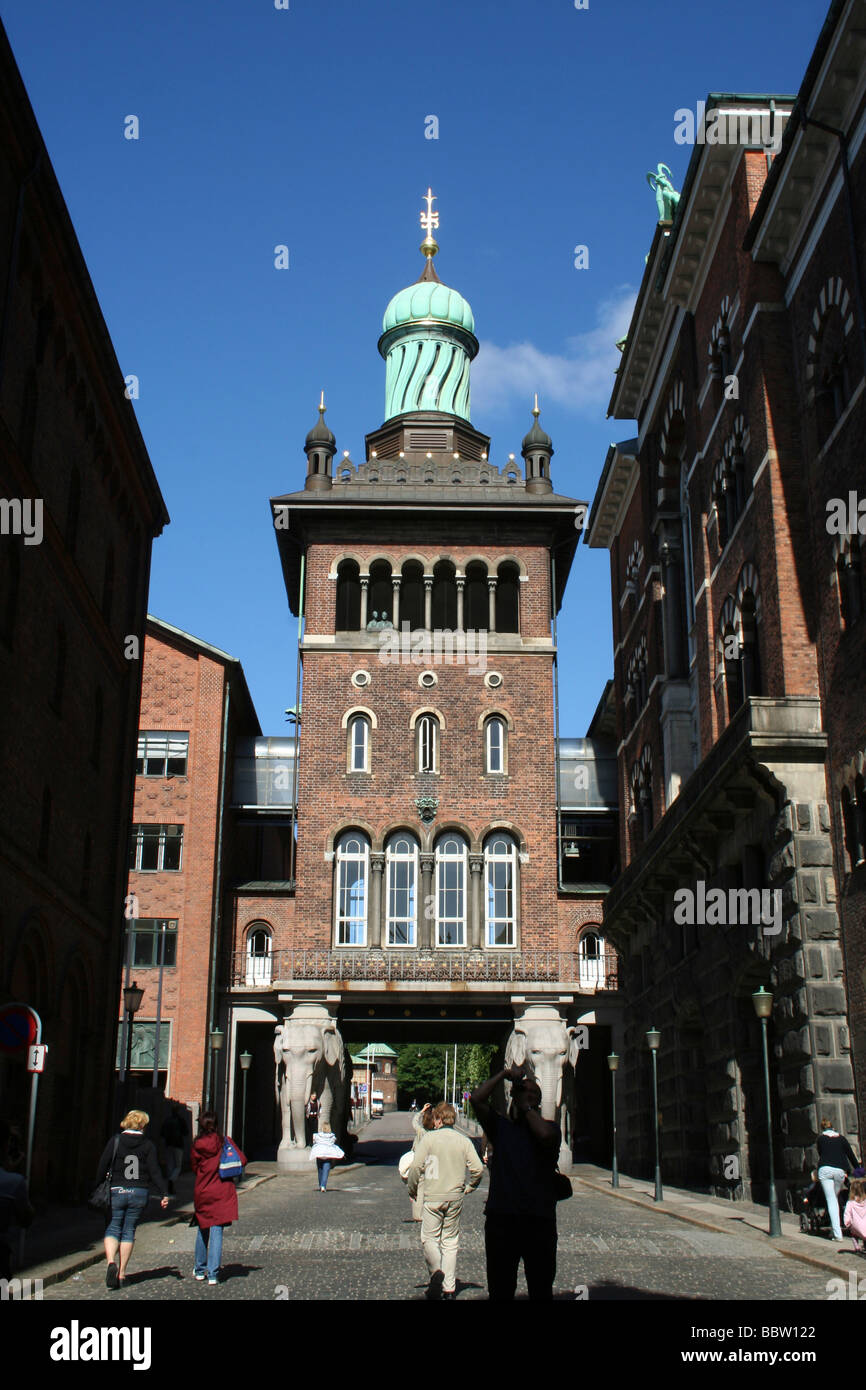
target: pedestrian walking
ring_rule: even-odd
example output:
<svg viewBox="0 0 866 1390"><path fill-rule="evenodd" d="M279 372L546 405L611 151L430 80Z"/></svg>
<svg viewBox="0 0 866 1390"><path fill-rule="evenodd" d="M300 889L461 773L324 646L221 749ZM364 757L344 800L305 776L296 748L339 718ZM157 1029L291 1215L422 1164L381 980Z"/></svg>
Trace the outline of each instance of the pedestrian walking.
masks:
<svg viewBox="0 0 866 1390"><path fill-rule="evenodd" d="M859 1163L848 1141L835 1130L829 1117L822 1120L822 1132L817 1141L819 1161L818 1178L824 1192L832 1230L832 1239L837 1242L843 1242L840 1219L838 1195L844 1184L848 1172L858 1167Z"/></svg>
<svg viewBox="0 0 866 1390"><path fill-rule="evenodd" d="M174 1194L174 1185L182 1170L185 1146L188 1133L188 1127L182 1109L176 1102L172 1102L170 1113L163 1122L160 1133L165 1148L168 1190L170 1194Z"/></svg>
<svg viewBox="0 0 866 1390"><path fill-rule="evenodd" d="M34 1213L29 1201L26 1178L21 1174L14 1171L12 1149L13 1138L10 1125L4 1120L0 1120L0 1278L9 1280L12 1276L12 1252L17 1229L30 1227Z"/></svg>
<svg viewBox="0 0 866 1390"><path fill-rule="evenodd" d="M235 1182L220 1177L220 1162L223 1146L223 1137L219 1131L215 1111L205 1111L200 1115L198 1136L193 1143L191 1151L191 1166L195 1174L194 1203L195 1222L198 1228L195 1246L194 1276L199 1282L207 1279L208 1285L218 1285L220 1277L224 1229L238 1220L238 1200ZM238 1150L242 1164L246 1163L246 1157Z"/></svg>
<svg viewBox="0 0 866 1390"><path fill-rule="evenodd" d="M413 1136L412 1153L414 1162L414 1155L425 1133L432 1131L434 1127L433 1112L433 1106L429 1103L425 1103L419 1112L415 1113L412 1118ZM411 1199L412 1220L418 1223L422 1222L423 1214L424 1192L424 1177L423 1172L419 1178L416 1198ZM408 1168L405 1176L408 1182Z"/></svg>
<svg viewBox="0 0 866 1390"><path fill-rule="evenodd" d="M489 1299L497 1301L514 1300L519 1266L522 1258L530 1300L552 1300L556 1265L557 1236L556 1219L557 1183L556 1168L561 1139L559 1126L540 1117L541 1090L536 1080L520 1066L498 1072L474 1091L470 1100L493 1149L488 1156L490 1191L485 1207L485 1247ZM496 1113L488 1101L494 1090L504 1080L511 1081L512 1093L509 1118Z"/></svg>
<svg viewBox="0 0 866 1390"><path fill-rule="evenodd" d="M862 1251L866 1246L866 1181L862 1178L851 1178L849 1196L844 1215L844 1224L851 1236L855 1251Z"/></svg>
<svg viewBox="0 0 866 1390"><path fill-rule="evenodd" d="M143 1134L150 1120L146 1112L135 1109L129 1111L120 1123L120 1134L109 1139L101 1156L97 1170L97 1184L109 1174L111 1203L109 1218L104 1237L104 1248L106 1259L106 1287L112 1291L124 1286L138 1224L146 1209L152 1186L159 1192L163 1211L169 1203L166 1185L158 1162L155 1144Z"/></svg>
<svg viewBox="0 0 866 1390"><path fill-rule="evenodd" d="M335 1135L329 1131L323 1131L314 1133L310 1158L315 1159L317 1164L318 1186L319 1191L323 1193L327 1190L328 1177L334 1162L341 1159L345 1156L342 1148L337 1144Z"/></svg>
<svg viewBox="0 0 866 1390"><path fill-rule="evenodd" d="M420 1138L408 1176L409 1197L416 1198L422 1174L424 1178L421 1242L430 1275L427 1297L431 1299L456 1299L456 1264L459 1245L459 1231L464 1195L476 1188L485 1172L473 1145L466 1136L454 1130L456 1112L449 1102L440 1102L433 1111L433 1129Z"/></svg>

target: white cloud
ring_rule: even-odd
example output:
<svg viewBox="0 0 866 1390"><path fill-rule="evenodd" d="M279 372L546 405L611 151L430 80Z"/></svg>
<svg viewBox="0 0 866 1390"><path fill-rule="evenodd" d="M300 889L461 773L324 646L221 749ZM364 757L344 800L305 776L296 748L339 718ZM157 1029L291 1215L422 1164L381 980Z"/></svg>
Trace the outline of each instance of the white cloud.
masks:
<svg viewBox="0 0 866 1390"><path fill-rule="evenodd" d="M622 356L614 345L628 330L637 294L630 286L623 286L613 296L598 305L595 328L565 340L565 351L560 354L543 352L529 341L502 347L488 341L482 341L478 356L472 368L472 410L499 408L513 403L515 399L529 400L537 390L542 402L549 401L574 412L597 411L598 405L607 405L614 383L614 373Z"/></svg>

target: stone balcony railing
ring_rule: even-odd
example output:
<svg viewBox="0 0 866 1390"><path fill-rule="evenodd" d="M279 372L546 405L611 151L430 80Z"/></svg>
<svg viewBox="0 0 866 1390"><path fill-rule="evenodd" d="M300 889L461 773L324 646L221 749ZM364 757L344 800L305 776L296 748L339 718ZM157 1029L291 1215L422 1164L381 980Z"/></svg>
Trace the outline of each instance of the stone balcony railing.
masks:
<svg viewBox="0 0 866 1390"><path fill-rule="evenodd" d="M457 950L422 951L404 950L302 949L278 950L269 955L252 957L242 951L233 954L231 988L271 989L299 980L337 984L342 981L361 981L373 984L397 982L546 983L588 993L617 991L618 985L618 958L615 951L607 949L598 958L544 950L486 952Z"/></svg>

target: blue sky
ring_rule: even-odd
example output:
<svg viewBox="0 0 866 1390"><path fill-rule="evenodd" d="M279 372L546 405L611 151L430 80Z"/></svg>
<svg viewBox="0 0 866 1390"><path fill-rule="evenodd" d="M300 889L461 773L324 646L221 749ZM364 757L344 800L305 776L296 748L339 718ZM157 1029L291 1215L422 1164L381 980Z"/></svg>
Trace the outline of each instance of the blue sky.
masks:
<svg viewBox="0 0 866 1390"><path fill-rule="evenodd" d="M591 501L609 441L632 435L630 423L605 420L617 354L658 214L645 172L666 161L680 187L690 151L673 143L674 113L715 91L796 92L827 10L821 0L725 0L724 4L592 0L581 12L569 0L444 0L433 6L402 0L291 0L287 11L265 0L148 0L134 7L94 0L0 0L1 14L73 220L123 371L140 377L137 416L173 522L154 545L150 610L241 658L264 731L278 734L294 697L296 623L288 614L267 498L303 485L303 442L323 387L339 449L363 458L363 435L383 423L385 367L375 348L386 302L421 272L419 213L429 183L439 199L439 275L471 301L482 348L473 370L472 415L500 464L519 450L536 388L553 445L556 490ZM562 732L583 735L612 666L608 555L580 546L560 622ZM277 244L289 246L290 269L273 268ZM140 120L140 140L124 139L124 117ZM577 244L589 247L589 269L573 269ZM439 140L425 139L425 116L439 116Z"/></svg>

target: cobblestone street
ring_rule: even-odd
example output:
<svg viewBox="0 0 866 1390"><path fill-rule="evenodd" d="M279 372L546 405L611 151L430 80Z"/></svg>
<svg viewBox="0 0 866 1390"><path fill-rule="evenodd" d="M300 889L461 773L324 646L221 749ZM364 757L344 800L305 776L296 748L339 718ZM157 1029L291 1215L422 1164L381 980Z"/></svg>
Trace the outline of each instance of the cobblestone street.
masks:
<svg viewBox="0 0 866 1390"><path fill-rule="evenodd" d="M191 1270L195 1231L187 1225L148 1223L139 1229L127 1288L118 1294L106 1291L102 1262L45 1289L45 1300L247 1300L421 1300L427 1284L417 1225L411 1223L408 1198L395 1166L411 1132L407 1115L385 1115L368 1128L356 1153L364 1165L333 1173L327 1194L318 1193L312 1169L308 1178L277 1176L241 1196L239 1224L226 1231L222 1284L216 1289L195 1281ZM591 1189L577 1180L574 1198L558 1207L559 1249L556 1297L574 1300L576 1288L586 1284L589 1299L766 1300L826 1300L829 1272L785 1257L757 1239L704 1230ZM464 1205L457 1273L460 1299L487 1299L483 1244L483 1208L488 1178ZM847 1252L837 1257L841 1276L855 1260ZM517 1296L526 1296L522 1275Z"/></svg>

